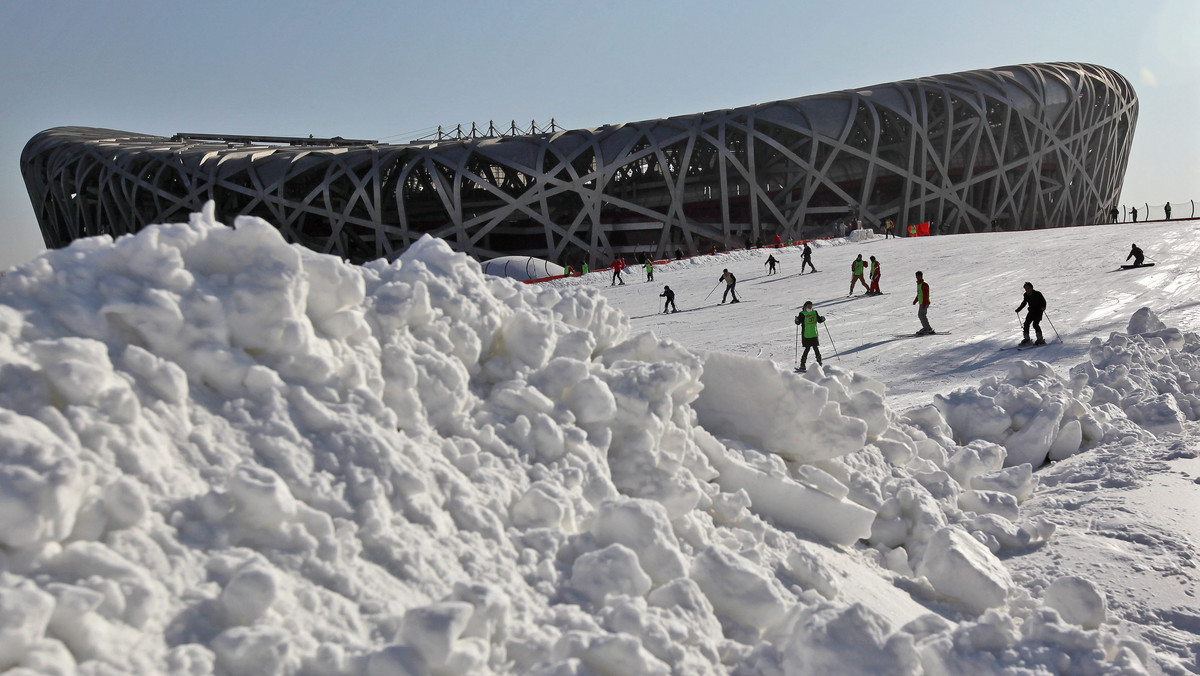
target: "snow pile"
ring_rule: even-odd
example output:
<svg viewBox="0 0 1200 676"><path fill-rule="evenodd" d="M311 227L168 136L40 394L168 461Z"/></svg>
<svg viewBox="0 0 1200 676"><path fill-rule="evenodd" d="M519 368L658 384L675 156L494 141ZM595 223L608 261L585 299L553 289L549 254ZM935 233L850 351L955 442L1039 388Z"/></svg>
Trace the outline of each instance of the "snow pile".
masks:
<svg viewBox="0 0 1200 676"><path fill-rule="evenodd" d="M495 279L436 239L421 239L398 261L357 267L284 243L276 229L257 219L240 218L231 230L213 221L211 210L185 224L158 226L118 240L82 240L10 272L0 284L0 669L15 673L324 674L633 674L1004 673L1071 668L1086 674L1142 673L1153 654L1104 630L1103 598L1086 580L1054 582L1042 601L1015 587L995 552L1038 544L1053 533L1053 524L1020 519L1019 505L1034 489L1031 465L1012 462L994 409L963 446L959 417L930 406L899 416L886 405L882 384L845 370L818 367L799 377L759 360L694 352L649 334L630 335L628 321L596 293ZM1031 408L1035 394L1060 403L1059 419L1021 423L1055 445L1069 413L1089 443L1122 432L1107 391L1137 402L1145 385L1165 386L1170 363L1142 379L1110 345L1093 381L1063 381L1031 364L1015 383L987 383L969 401L980 402L992 390ZM1167 339L1142 336L1119 347L1151 361Z"/></svg>
<svg viewBox="0 0 1200 676"><path fill-rule="evenodd" d="M1017 361L1006 378L990 377L974 387L935 397L935 404L958 442L987 441L1006 448L1006 466L1028 463L1036 467L1048 460L1060 460L1096 445L1182 432L1185 421L1200 419L1200 336L1166 327L1149 308L1142 308L1130 320L1127 334L1113 333L1106 341L1092 338L1089 360L1072 368L1068 376L1059 375L1045 362Z"/></svg>

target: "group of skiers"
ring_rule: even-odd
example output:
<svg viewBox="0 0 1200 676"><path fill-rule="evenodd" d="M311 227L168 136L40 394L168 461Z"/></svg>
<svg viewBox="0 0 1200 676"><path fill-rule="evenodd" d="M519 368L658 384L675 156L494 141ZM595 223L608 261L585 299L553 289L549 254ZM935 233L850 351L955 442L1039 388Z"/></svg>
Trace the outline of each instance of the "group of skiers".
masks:
<svg viewBox="0 0 1200 676"><path fill-rule="evenodd" d="M1031 282L1024 282L1022 301L1015 311L1028 310L1022 324L1023 336L1020 346L1045 345L1045 340L1040 324L1045 316L1047 302L1043 294L1036 290ZM808 357L811 351L817 364L822 364L817 326L825 322L825 317L818 314L811 300L805 302L794 323L801 328L803 351L796 371L805 371ZM859 283L866 289L864 296L880 295L881 263L875 256L868 256L869 264L860 253L851 263L851 281L849 295L853 295ZM913 335L919 336L936 334L927 317L931 299L930 288L922 271L915 271L916 294L911 304L918 306L917 317L922 327ZM724 281L725 289L720 303L740 303L736 290L737 277L726 267L718 278L718 284ZM665 284L659 297L664 298L663 314L677 312L675 292ZM806 242L802 252L801 275L807 267L813 272L818 272L811 262L812 250ZM615 259L611 285L624 285L620 274L626 267L623 259ZM1134 259L1134 266L1143 265L1144 252L1134 244L1126 260ZM768 267L767 275L777 274L780 261L771 253L763 264ZM648 259L645 263L646 281L653 281L653 265ZM869 270L870 283L865 277Z"/></svg>
<svg viewBox="0 0 1200 676"><path fill-rule="evenodd" d="M625 283L622 277L622 273L628 266L624 258L615 258L611 266L613 271L612 280L609 286L624 285ZM654 272L653 261L647 256L642 264L647 282L654 282ZM566 276L571 276L571 269L568 265L566 269ZM586 262L583 267L583 275L588 273Z"/></svg>
<svg viewBox="0 0 1200 676"><path fill-rule="evenodd" d="M799 274L803 275L806 267L813 272L818 272L812 262L812 250L808 243L805 241L801 255L802 262ZM768 268L768 275L777 274L777 268L779 262L772 253L764 263Z"/></svg>
<svg viewBox="0 0 1200 676"><path fill-rule="evenodd" d="M863 287L866 289L865 295L871 296L878 295L882 295L879 285L881 274L881 265L875 256L869 256L871 281L869 285L863 276L867 266L866 261L863 261L861 253L851 264L852 277L849 295L853 295L857 283L861 282Z"/></svg>

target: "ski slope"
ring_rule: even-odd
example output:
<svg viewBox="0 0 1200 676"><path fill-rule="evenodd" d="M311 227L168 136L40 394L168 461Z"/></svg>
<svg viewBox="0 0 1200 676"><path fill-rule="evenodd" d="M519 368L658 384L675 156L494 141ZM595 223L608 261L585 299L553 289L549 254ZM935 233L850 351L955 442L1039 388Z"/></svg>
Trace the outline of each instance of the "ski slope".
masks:
<svg viewBox="0 0 1200 676"><path fill-rule="evenodd" d="M792 320L807 299L827 320L820 332L821 350L828 363L864 373L887 385L889 402L897 408L928 402L928 393L945 391L1005 371L1018 353L1004 350L1020 342L1022 317L1013 312L1021 303L1024 281L1029 281L1048 299L1047 320L1041 323L1049 345L1019 356L1072 365L1085 357L1090 339L1124 329L1135 309L1150 307L1171 327L1200 331L1200 220L1143 224L1120 224L1019 232L985 233L910 239L876 238L858 243L843 239L814 242L812 260L820 273L799 275L801 247L732 252L655 265L655 283L645 283L641 267L628 269L625 286L609 287L611 273L597 272L564 283L581 283L599 288L611 302L630 316L632 326L689 346L773 360L782 367L795 364L796 328ZM882 263L881 296L864 297L861 284L850 299L850 264L858 254L876 257ZM915 300L915 271L922 270L933 300L927 317L935 330L953 335L908 339L894 337L919 330ZM736 274L740 305L719 305L725 285L717 280L724 267ZM1138 243L1155 267L1119 271L1133 243ZM677 314L660 315L662 285L668 284L676 293ZM764 262L770 253L780 261L777 275L767 276Z"/></svg>
<svg viewBox="0 0 1200 676"><path fill-rule="evenodd" d="M659 266L656 282L609 287L607 274L530 285L492 276L440 240L421 238L397 260L357 266L284 242L277 227L255 218L216 223L213 203L184 223L150 227L132 236L84 239L10 270L0 280L0 671L7 673L333 676L682 674L750 676L1020 674L1184 675L1200 672L1200 628L1196 493L1200 479L1200 337L1192 332L1193 222L1138 226L1136 241L1159 265L1112 274L1132 239L1109 227L917 240L822 243L815 252L819 274L795 276L798 252L785 252L781 276L762 276L764 251L705 257ZM1064 343L1026 352L999 349L1019 339L1014 310L1026 278L1042 289ZM796 308L808 298L828 317L826 367L792 373ZM883 297L846 299L848 265L858 251L884 261ZM911 275L920 266L932 287L931 323L952 335L896 339L915 328ZM736 274L746 302L726 306L705 297L725 266ZM658 315L661 284L676 288L679 314Z"/></svg>

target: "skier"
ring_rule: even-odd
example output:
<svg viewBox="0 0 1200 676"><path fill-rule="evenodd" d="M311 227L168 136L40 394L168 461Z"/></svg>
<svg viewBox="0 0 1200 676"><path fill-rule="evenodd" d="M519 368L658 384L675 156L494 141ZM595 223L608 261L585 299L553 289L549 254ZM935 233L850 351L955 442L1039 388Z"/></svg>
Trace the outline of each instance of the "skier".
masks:
<svg viewBox="0 0 1200 676"><path fill-rule="evenodd" d="M861 281L863 287L869 287L864 277L865 261L864 262L860 253L851 265L852 275L852 280L850 290L848 296L852 296L857 282Z"/></svg>
<svg viewBox="0 0 1200 676"><path fill-rule="evenodd" d="M735 289L736 283L736 279L734 275L726 269L724 269L719 281L725 281L727 285L722 299L721 304L725 303L727 298L732 294L732 299L731 304L740 302L736 295Z"/></svg>
<svg viewBox="0 0 1200 676"><path fill-rule="evenodd" d="M768 258L764 264L768 266L768 275L776 274L776 267L778 263L772 253Z"/></svg>
<svg viewBox="0 0 1200 676"><path fill-rule="evenodd" d="M677 309L675 305L675 293L670 289L669 285L664 285L664 292L659 296L665 298L663 313L667 313L669 308L669 312L677 312Z"/></svg>
<svg viewBox="0 0 1200 676"><path fill-rule="evenodd" d="M882 293L879 286L879 282L881 277L881 267L879 262L874 256L870 256L871 265L870 269L871 279L871 283L867 295L881 295Z"/></svg>
<svg viewBox="0 0 1200 676"><path fill-rule="evenodd" d="M1127 262L1130 258L1134 259L1133 265L1134 267L1143 265L1144 254L1142 250L1134 243L1126 260Z"/></svg>
<svg viewBox="0 0 1200 676"><path fill-rule="evenodd" d="M913 304L919 305L918 317L923 327L914 335L933 335L936 333L929 324L927 318L927 312L930 301L929 285L924 281L923 272L916 271L917 295L914 299Z"/></svg>
<svg viewBox="0 0 1200 676"><path fill-rule="evenodd" d="M1016 310L1017 314L1028 305L1028 311L1023 327L1023 339L1019 345L1025 346L1031 343L1029 334L1030 326L1034 328L1037 338L1033 345L1044 345L1045 343L1040 325L1046 306L1046 300L1040 292L1036 291L1030 281L1023 284L1024 294L1022 302Z"/></svg>
<svg viewBox="0 0 1200 676"><path fill-rule="evenodd" d="M800 274L803 274L805 266L810 267L813 273L818 272L811 261L812 251L807 242L805 242L802 254L802 264Z"/></svg>
<svg viewBox="0 0 1200 676"><path fill-rule="evenodd" d="M644 264L646 279L647 282L651 282L654 281L653 276L654 272L653 268L653 264L651 260L647 259Z"/></svg>
<svg viewBox="0 0 1200 676"><path fill-rule="evenodd" d="M623 285L625 284L621 276L621 273L625 266L625 262L623 258L618 258L613 261L612 267L613 271L612 283L611 281L610 286L617 285Z"/></svg>
<svg viewBox="0 0 1200 676"><path fill-rule="evenodd" d="M795 324L802 327L802 339L801 343L804 347L799 366L797 370L801 372L806 371L806 361L810 350L812 348L817 365L823 364L819 348L817 324L825 321L824 317L819 315L814 309L812 301L806 301L801 311L795 318Z"/></svg>

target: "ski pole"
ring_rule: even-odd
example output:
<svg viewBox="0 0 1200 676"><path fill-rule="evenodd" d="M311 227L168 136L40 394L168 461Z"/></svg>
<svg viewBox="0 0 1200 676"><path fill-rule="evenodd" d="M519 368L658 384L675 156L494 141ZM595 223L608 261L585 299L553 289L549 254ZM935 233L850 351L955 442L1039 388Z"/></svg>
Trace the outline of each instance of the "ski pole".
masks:
<svg viewBox="0 0 1200 676"><path fill-rule="evenodd" d="M1019 326L1020 326L1022 331L1022 335L1024 335L1025 329L1025 327L1020 315L1020 311L1017 311L1016 314Z"/></svg>
<svg viewBox="0 0 1200 676"><path fill-rule="evenodd" d="M723 280L719 280L717 285L712 289L706 297L705 300L706 300L711 296L713 292L715 292L716 288L719 287Z"/></svg>
<svg viewBox="0 0 1200 676"><path fill-rule="evenodd" d="M798 323L796 326L796 337L794 345L794 369L798 364L798 347L800 326Z"/></svg>
<svg viewBox="0 0 1200 676"><path fill-rule="evenodd" d="M1047 313L1043 312L1044 315L1050 325L1052 329L1055 333L1059 343L1063 343L1061 336L1057 330L1054 326Z"/></svg>
<svg viewBox="0 0 1200 676"><path fill-rule="evenodd" d="M825 327L831 346L835 351L835 358L836 356L840 363L840 353L836 347L836 345L833 340L831 334L828 329L827 324Z"/></svg>

